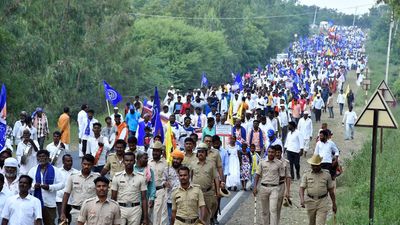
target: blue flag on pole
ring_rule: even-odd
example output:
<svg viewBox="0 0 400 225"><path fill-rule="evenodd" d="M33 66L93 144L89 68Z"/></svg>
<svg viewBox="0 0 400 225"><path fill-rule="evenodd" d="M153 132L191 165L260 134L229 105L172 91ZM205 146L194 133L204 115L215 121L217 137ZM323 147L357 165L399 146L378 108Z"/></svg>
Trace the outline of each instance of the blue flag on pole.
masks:
<svg viewBox="0 0 400 225"><path fill-rule="evenodd" d="M6 143L6 134L7 130L6 119L6 88L4 84L3 84L1 89L0 98L0 151L3 149Z"/></svg>
<svg viewBox="0 0 400 225"><path fill-rule="evenodd" d="M151 121L153 128L156 124L156 116L159 115L159 114L161 110L160 100L157 87L155 87L154 98L153 106L152 111L152 116Z"/></svg>
<svg viewBox="0 0 400 225"><path fill-rule="evenodd" d="M115 106L122 100L122 96L113 88L105 81L103 80L104 89L105 95L106 100L107 100L112 103L113 106Z"/></svg>
<svg viewBox="0 0 400 225"><path fill-rule="evenodd" d="M243 89L242 79L240 73L238 73L235 78L234 86L235 84L241 92Z"/></svg>
<svg viewBox="0 0 400 225"><path fill-rule="evenodd" d="M204 72L202 72L202 74L201 87L205 87L209 86L209 82L206 76L206 73Z"/></svg>
<svg viewBox="0 0 400 225"><path fill-rule="evenodd" d="M161 120L160 113L161 108L160 101L160 100L157 87L155 87L154 100L153 104L152 113L151 123L154 128L153 136L160 135L163 143L164 140L164 132Z"/></svg>

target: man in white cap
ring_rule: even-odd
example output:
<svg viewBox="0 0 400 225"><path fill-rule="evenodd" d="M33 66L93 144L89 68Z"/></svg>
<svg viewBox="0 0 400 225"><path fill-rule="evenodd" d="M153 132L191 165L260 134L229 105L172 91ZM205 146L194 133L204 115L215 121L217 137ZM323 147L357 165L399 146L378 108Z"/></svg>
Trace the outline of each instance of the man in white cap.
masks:
<svg viewBox="0 0 400 225"><path fill-rule="evenodd" d="M18 180L19 180L18 167L18 161L14 158L7 158L4 162L4 172L5 178L4 187L2 188L6 189L14 195L19 193Z"/></svg>
<svg viewBox="0 0 400 225"><path fill-rule="evenodd" d="M309 117L309 113L308 111L304 111L303 116L299 121L298 124L298 129L302 135L304 140L304 156L305 158L308 150L309 150L310 146L310 142L312 139L313 126L311 118Z"/></svg>
<svg viewBox="0 0 400 225"><path fill-rule="evenodd" d="M121 122L125 122L124 121L122 114L119 113L119 109L116 105L113 109L114 113L110 115L112 122L113 125L115 125L115 115L120 115L121 119Z"/></svg>
<svg viewBox="0 0 400 225"><path fill-rule="evenodd" d="M322 158L318 155L313 155L307 162L311 164L312 170L304 174L301 180L300 189L299 193L301 205L303 208L307 208L307 212L309 219L309 225L314 225L325 224L327 219L327 215L329 210L328 192L332 202L332 209L335 214L337 209L333 182L329 173L321 169L321 164ZM305 190L307 190L307 194L305 197Z"/></svg>

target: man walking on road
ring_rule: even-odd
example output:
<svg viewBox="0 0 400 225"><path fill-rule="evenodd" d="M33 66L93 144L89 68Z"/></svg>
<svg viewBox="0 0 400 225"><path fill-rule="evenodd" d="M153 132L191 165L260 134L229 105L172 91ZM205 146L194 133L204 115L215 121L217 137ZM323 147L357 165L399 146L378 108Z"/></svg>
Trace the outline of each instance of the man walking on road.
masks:
<svg viewBox="0 0 400 225"><path fill-rule="evenodd" d="M262 220L264 225L279 225L278 208L278 200L280 188L279 183L281 178L285 178L284 164L279 160L275 159L275 148L269 147L268 150L268 158L265 160L261 160L261 161L256 171L255 182L253 192L255 197L258 193L257 187L259 180L261 180L260 195L261 204L262 212Z"/></svg>
<svg viewBox="0 0 400 225"><path fill-rule="evenodd" d="M345 124L346 129L345 136L345 140L354 139L354 125L357 119L357 115L356 114L353 110L353 108L354 107L350 106L348 111L345 112L342 122L342 124Z"/></svg>
<svg viewBox="0 0 400 225"><path fill-rule="evenodd" d="M299 194L300 196L301 206L307 208L307 212L309 219L309 225L326 225L327 216L329 209L329 202L327 197L328 192L332 201L332 209L335 214L336 212L336 200L334 190L334 185L332 180L330 174L326 172L321 169L321 164L322 158L318 155L312 155L314 156L307 161L311 166L313 170L304 174L301 181ZM305 199L305 190L307 190L307 194Z"/></svg>
<svg viewBox="0 0 400 225"><path fill-rule="evenodd" d="M343 110L346 99L346 97L344 93L343 95L343 90L340 90L340 94L338 94L337 99L337 103L339 104L339 108L340 114L341 115L343 114Z"/></svg>
<svg viewBox="0 0 400 225"><path fill-rule="evenodd" d="M311 118L309 118L309 113L308 111L304 111L303 116L299 121L298 124L298 129L299 131L302 135L304 142L304 157L306 157L306 155L310 147L310 141L312 140L313 124Z"/></svg>
<svg viewBox="0 0 400 225"><path fill-rule="evenodd" d="M289 122L289 131L288 133L286 142L284 147L285 147L287 154L287 159L289 160L290 164L290 169L291 179L295 179L294 173L294 169L296 169L296 173L297 179L300 179L300 158L303 153L304 144L304 140L298 129L296 129L296 124L294 121L290 121L292 122Z"/></svg>

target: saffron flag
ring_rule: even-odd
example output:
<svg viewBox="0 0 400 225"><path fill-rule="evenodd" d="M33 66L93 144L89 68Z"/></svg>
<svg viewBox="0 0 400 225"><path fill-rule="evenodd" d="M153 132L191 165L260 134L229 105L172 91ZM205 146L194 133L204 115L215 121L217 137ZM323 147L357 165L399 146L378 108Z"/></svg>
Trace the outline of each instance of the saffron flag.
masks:
<svg viewBox="0 0 400 225"><path fill-rule="evenodd" d="M113 88L105 81L103 80L104 89L105 95L106 100L107 100L112 103L113 106L115 106L122 100L122 96Z"/></svg>
<svg viewBox="0 0 400 225"><path fill-rule="evenodd" d="M347 96L350 91L350 87L349 84L348 84L345 91L345 95Z"/></svg>
<svg viewBox="0 0 400 225"><path fill-rule="evenodd" d="M229 124L234 125L233 120L233 102L231 97L229 105L228 114L227 120Z"/></svg>
<svg viewBox="0 0 400 225"><path fill-rule="evenodd" d="M176 144L174 136L173 137L174 133L172 132L172 128L170 124L171 123L167 123L166 127L167 126L165 138L165 150L166 160L169 165L173 164L172 163L172 161L171 152L176 149Z"/></svg>
<svg viewBox="0 0 400 225"><path fill-rule="evenodd" d="M0 149L1 151L4 147L6 143L6 133L7 129L6 120L6 88L4 84L3 84L1 89L0 98Z"/></svg>

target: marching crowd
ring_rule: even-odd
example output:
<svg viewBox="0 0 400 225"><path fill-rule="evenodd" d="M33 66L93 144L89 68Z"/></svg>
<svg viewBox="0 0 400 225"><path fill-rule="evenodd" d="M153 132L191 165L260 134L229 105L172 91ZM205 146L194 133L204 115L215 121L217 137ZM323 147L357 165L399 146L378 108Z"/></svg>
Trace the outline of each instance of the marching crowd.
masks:
<svg viewBox="0 0 400 225"><path fill-rule="evenodd" d="M300 180L300 205L307 208L310 224L325 224L329 205L328 194L332 202L332 210L336 212L334 182L339 169L339 150L332 139L333 135L326 122L321 123L321 113L328 113L331 121L339 117L333 113L333 107L338 104L346 131L346 140L354 139L354 126L357 116L353 110L355 97L349 88L345 88L347 72L352 69L356 70L359 80L363 78L368 58L363 54L363 43L366 37L362 30L356 27L343 27L335 26L324 33L295 41L288 50L288 59L257 68L253 72L235 76L233 84L204 87L184 93L171 87L161 105L159 115L163 120L163 131L155 130L151 113L157 99L153 96L146 102L138 96L127 104L122 111L116 106L112 115L100 120L96 119L94 110L84 103L77 117L79 148L81 168L73 168L73 158L70 153L74 149L70 144L70 109L66 106L57 123L58 130L51 133L45 111L39 107L31 115L23 110L12 128L8 126L6 147L0 153L0 215L3 225L43 224L51 225L57 222L67 224L151 224L219 224L217 218L221 198L229 195L231 191L252 190L254 195L259 197L262 208L262 224L279 224L282 205L290 204L291 183ZM313 168L302 175L300 165L301 156L312 155L307 161ZM220 128L229 126L230 133L226 140L219 132ZM167 138L171 138L173 148L167 148ZM318 134L313 133L315 124L321 127ZM45 142L52 134L52 141L45 147ZM315 150L311 148L315 140ZM338 91L337 98L332 97Z"/></svg>

